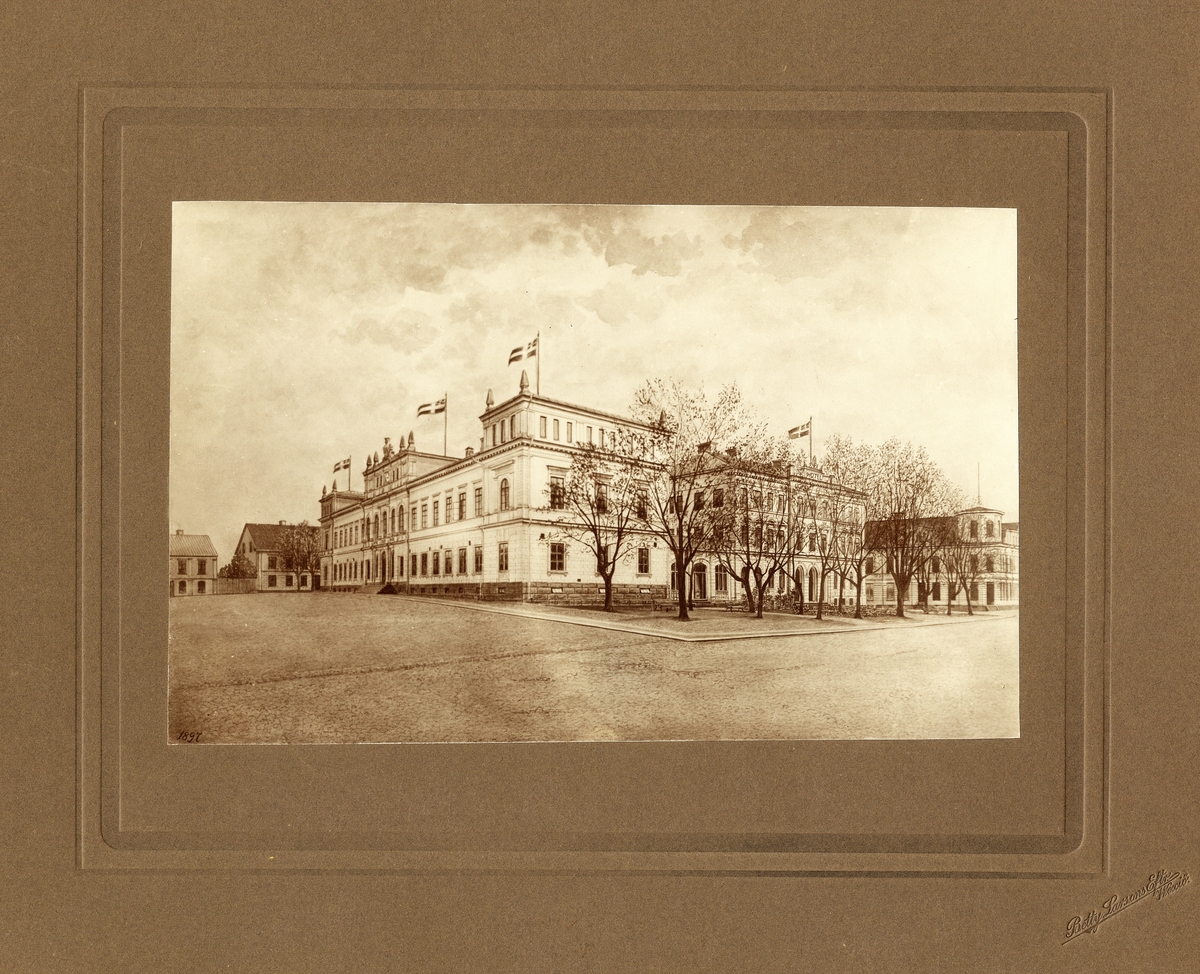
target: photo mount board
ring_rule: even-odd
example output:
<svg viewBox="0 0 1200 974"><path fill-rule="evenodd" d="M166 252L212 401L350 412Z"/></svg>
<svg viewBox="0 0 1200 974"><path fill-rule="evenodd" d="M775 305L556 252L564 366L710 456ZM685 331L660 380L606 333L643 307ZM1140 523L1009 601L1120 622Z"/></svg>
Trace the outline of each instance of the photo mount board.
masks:
<svg viewBox="0 0 1200 974"><path fill-rule="evenodd" d="M1104 92L888 91L617 91L227 90L189 89L87 89L81 100L80 294L79 863L85 868L499 869L769 873L1068 875L1096 873L1104 867L1107 564L1108 108ZM1016 206L1018 214L1022 550L1021 737L1018 741L682 742L648 744L171 746L166 738L166 603L161 566L165 561L169 373L170 203L176 199L225 199Z"/></svg>

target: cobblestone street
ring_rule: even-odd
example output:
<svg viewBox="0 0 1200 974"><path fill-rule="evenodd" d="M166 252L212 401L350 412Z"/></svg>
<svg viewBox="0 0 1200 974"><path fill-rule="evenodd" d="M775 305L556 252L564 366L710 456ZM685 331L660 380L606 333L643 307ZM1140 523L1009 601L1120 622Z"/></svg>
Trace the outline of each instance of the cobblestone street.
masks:
<svg viewBox="0 0 1200 974"><path fill-rule="evenodd" d="M762 620L708 608L688 624L663 616L431 601L392 596L301 594L171 600L171 739L198 734L200 743L963 738L1018 737L1018 619L1014 612L857 621L835 616L821 622L780 614Z"/></svg>

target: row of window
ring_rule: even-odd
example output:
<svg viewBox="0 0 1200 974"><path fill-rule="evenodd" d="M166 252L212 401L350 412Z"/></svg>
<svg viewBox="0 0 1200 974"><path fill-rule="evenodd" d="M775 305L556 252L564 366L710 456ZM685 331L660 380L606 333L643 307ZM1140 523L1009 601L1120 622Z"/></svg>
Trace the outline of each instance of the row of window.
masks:
<svg viewBox="0 0 1200 974"><path fill-rule="evenodd" d="M342 548L357 545L361 540L373 540L405 532L405 514L403 508L394 508L364 517L360 522L333 529L332 538L328 530L325 536L325 547ZM467 493L461 490L455 499L453 492L447 493L444 499L425 500L410 508L409 525L414 528L419 523L421 529L438 526L444 519L445 523L467 519ZM511 488L507 477L500 481L500 511L511 510ZM475 487L474 492L474 516L478 517L483 515L483 487Z"/></svg>
<svg viewBox="0 0 1200 974"><path fill-rule="evenodd" d="M202 579L195 581L195 594L202 595L207 594L206 587L206 581ZM177 583L177 588L176 590L179 595L187 595L187 580L179 580Z"/></svg>
<svg viewBox="0 0 1200 974"><path fill-rule="evenodd" d="M176 575L188 575L188 559L177 559L177 566ZM197 568L195 574L200 575L207 575L207 569L208 559L197 559Z"/></svg>
<svg viewBox="0 0 1200 974"><path fill-rule="evenodd" d="M468 547L454 549L410 554L410 576L468 575ZM333 564L334 582L372 580L372 560L353 560ZM384 577L399 578L404 576L404 558L383 554L377 574L379 581ZM549 571L554 572L566 572L566 545L560 542L552 542L549 546ZM637 553L637 573L643 575L651 574L650 548L638 548ZM498 545L497 567L501 573L509 571L509 544L501 541ZM473 547L473 574L482 573L484 553L483 546Z"/></svg>
<svg viewBox="0 0 1200 974"><path fill-rule="evenodd" d="M544 415L539 417L539 438L560 441L560 434L565 430L565 443L572 444L576 442L576 432L575 425L571 420L561 424L558 418L551 419ZM588 425L580 428L580 443L596 444L603 449L607 442L611 447L616 436L615 431L607 431L603 428L599 428L598 437L592 426Z"/></svg>

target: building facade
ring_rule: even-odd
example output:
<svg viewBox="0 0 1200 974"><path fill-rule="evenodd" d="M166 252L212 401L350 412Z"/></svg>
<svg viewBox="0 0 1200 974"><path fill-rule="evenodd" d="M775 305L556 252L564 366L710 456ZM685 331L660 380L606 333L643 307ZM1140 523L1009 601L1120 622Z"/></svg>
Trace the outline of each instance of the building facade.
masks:
<svg viewBox="0 0 1200 974"><path fill-rule="evenodd" d="M324 490L320 502L321 575L332 591L390 592L497 600L562 602L602 600L604 589L591 549L559 530L563 512L554 509L554 498L568 477L573 458L582 444L610 445L618 432L641 426L632 419L532 394L524 374L517 395L496 405L490 389L480 421L479 448L468 448L460 458L418 451L411 431L397 448L386 438L381 451L368 458L362 471L364 491ZM614 598L625 603L672 599L680 582L670 549L649 531L637 532L613 575ZM694 605L743 599L741 587L728 569L731 560L715 551L700 553L688 570L688 594ZM791 567L803 573L819 558L814 550L799 552ZM771 591L789 594L791 582L780 574ZM785 481L781 470L777 489L782 497Z"/></svg>
<svg viewBox="0 0 1200 974"><path fill-rule="evenodd" d="M320 588L322 583L319 567L295 569L287 555L287 533L302 529L306 530L315 538L320 536L318 527L292 525L285 521L274 523L245 523L236 548L236 554L244 556L253 563L258 572L254 591L270 593L312 591Z"/></svg>
<svg viewBox="0 0 1200 974"><path fill-rule="evenodd" d="M170 592L171 597L215 594L215 581L218 569L216 549L207 535L188 535L180 528L170 537L169 556Z"/></svg>
<svg viewBox="0 0 1200 974"><path fill-rule="evenodd" d="M1016 607L1019 603L1019 523L1003 521L1003 512L977 504L954 515L958 523L958 536L966 542L958 556L970 559L965 586L959 583L944 554L935 554L931 559L924 583L916 577L912 578L904 595L904 603L916 606L921 600L921 585L927 585L930 607L966 609L968 596L972 607ZM872 560L863 588L863 605L896 605L896 586L883 557L877 557Z"/></svg>

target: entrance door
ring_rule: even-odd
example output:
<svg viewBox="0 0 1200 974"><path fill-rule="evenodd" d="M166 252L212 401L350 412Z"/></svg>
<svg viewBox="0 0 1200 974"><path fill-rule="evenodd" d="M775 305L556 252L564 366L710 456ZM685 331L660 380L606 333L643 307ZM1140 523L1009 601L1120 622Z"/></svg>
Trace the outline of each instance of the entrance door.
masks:
<svg viewBox="0 0 1200 974"><path fill-rule="evenodd" d="M706 565L702 564L695 565L693 576L693 601L707 601L707 572Z"/></svg>
<svg viewBox="0 0 1200 974"><path fill-rule="evenodd" d="M995 602L995 587L993 582L986 582L986 601L988 605L993 605Z"/></svg>

